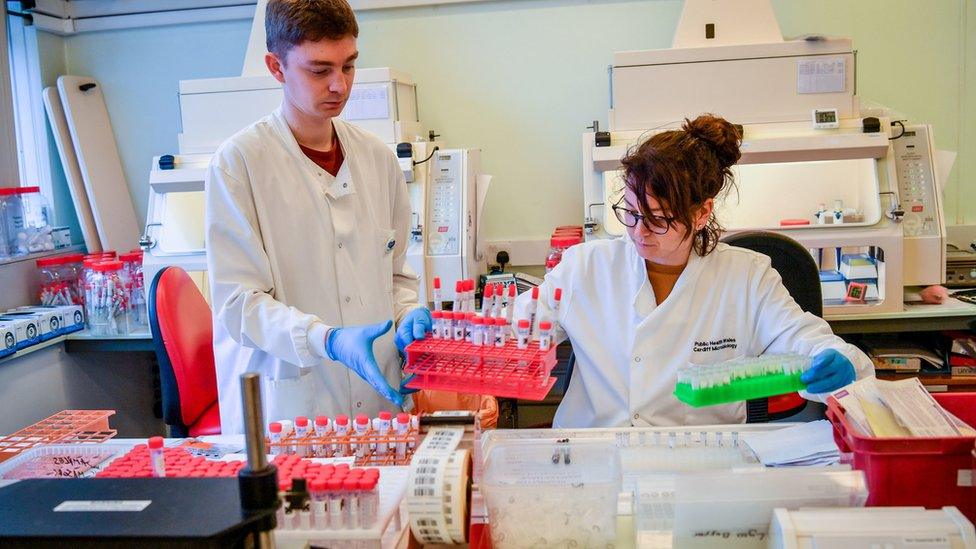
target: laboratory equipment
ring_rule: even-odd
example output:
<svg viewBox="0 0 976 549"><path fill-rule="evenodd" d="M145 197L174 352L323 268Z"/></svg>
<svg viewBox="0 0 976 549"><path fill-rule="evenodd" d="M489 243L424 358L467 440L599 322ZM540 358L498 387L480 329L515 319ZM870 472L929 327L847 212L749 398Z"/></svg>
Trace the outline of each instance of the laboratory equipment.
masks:
<svg viewBox="0 0 976 549"><path fill-rule="evenodd" d="M78 442L102 442L115 436L117 431L109 426L108 418L116 413L110 410L64 410L6 436L0 436L0 462L7 460L30 448L44 445L59 444L68 444Z"/></svg>
<svg viewBox="0 0 976 549"><path fill-rule="evenodd" d="M122 277L123 262L118 261L104 261L93 264L88 287L86 287L86 314L91 332L95 335L120 335L126 333L126 312L129 300L126 287Z"/></svg>
<svg viewBox="0 0 976 549"><path fill-rule="evenodd" d="M865 435L855 427L844 409L835 398L829 397L828 402L827 417L834 426L834 439L842 453L853 453L853 467L866 473L870 495L867 502L869 506L922 505L931 508L948 504L954 505L971 520L976 520L976 489L969 480L974 463L973 450L976 437L969 436L949 437L925 437L909 438L891 437L879 438ZM932 397L947 411L969 425L976 425L976 393L933 393Z"/></svg>
<svg viewBox="0 0 976 549"><path fill-rule="evenodd" d="M492 446L485 456L484 478L480 487L484 496L491 528L492 545L498 549L528 547L610 547L616 542L617 507L621 484L620 457L618 449L611 443L595 441L567 441L534 441L500 442Z"/></svg>
<svg viewBox="0 0 976 549"><path fill-rule="evenodd" d="M811 366L811 358L798 355L765 355L757 357L741 357L713 364L700 364L690 363L678 370L678 381L673 394L683 402L695 407L709 406L791 393L805 389L806 385L799 379L803 372Z"/></svg>
<svg viewBox="0 0 976 549"><path fill-rule="evenodd" d="M310 432L305 428L300 427L301 420L308 418L295 418L296 430L290 430L281 424L286 420L271 422L268 426L267 442L272 455L282 456L334 458L352 456L357 465L406 465L414 453L412 449L420 438L418 429L410 427L410 417L400 418L394 423L392 414L382 411L377 419L358 414L350 426L349 416L341 415L335 417L334 430L318 428L320 418L327 421L325 417L316 418L316 429ZM388 452L389 448L395 448L395 452Z"/></svg>
<svg viewBox="0 0 976 549"><path fill-rule="evenodd" d="M46 199L41 195L39 187L0 187L0 224L4 226L5 241L0 246L0 257L26 254L47 251L55 249L48 205Z"/></svg>
<svg viewBox="0 0 976 549"><path fill-rule="evenodd" d="M125 286L128 299L126 310L126 327L127 333L136 333L147 332L149 328L148 307L146 300L146 289L143 270L143 252L139 250L134 250L125 254L119 255L119 260L123 262L123 268L121 274L122 281Z"/></svg>
<svg viewBox="0 0 976 549"><path fill-rule="evenodd" d="M976 549L976 532L972 523L954 507L928 510L920 507L890 507L885 508L829 509L816 508L793 510L776 508L769 529L768 549L817 549L822 547L865 549L916 549L923 547L954 549Z"/></svg>
<svg viewBox="0 0 976 549"><path fill-rule="evenodd" d="M590 239L624 235L624 230L610 209L623 191L621 159L632 146L656 133L678 128L682 120L708 111L742 126L741 160L732 168L738 189L716 200L715 215L727 231L770 230L789 236L809 249L825 275L824 316L901 311L904 286L937 284L944 281L945 233L932 129L927 125L892 121L883 110L862 110L853 85L857 59L850 39L783 40L770 5L766 0L753 0L749 10L734 2L686 1L672 49L616 52L610 74L612 95L608 132L596 128L583 136L583 184L585 225ZM870 278L851 279L836 275L843 269L843 256L866 257L876 271ZM836 115L837 128L814 129L810 115L816 109L827 122ZM861 299L847 299L849 283L863 284ZM718 30L708 40L700 35L705 21Z"/></svg>
<svg viewBox="0 0 976 549"><path fill-rule="evenodd" d="M39 306L24 306L13 309L3 314L18 313L40 315L41 320L39 324L47 326L50 330L50 337L66 334L84 329L84 317L82 305L41 305Z"/></svg>

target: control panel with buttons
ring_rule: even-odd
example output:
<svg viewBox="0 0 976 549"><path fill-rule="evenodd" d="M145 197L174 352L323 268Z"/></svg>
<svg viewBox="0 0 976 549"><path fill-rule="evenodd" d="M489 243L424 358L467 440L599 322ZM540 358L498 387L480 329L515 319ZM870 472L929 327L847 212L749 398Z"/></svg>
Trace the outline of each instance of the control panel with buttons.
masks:
<svg viewBox="0 0 976 549"><path fill-rule="evenodd" d="M903 134L892 141L895 155L899 194L901 206L905 213L902 224L905 237L936 236L940 235L936 198L936 185L932 159L930 154L928 128L924 126L909 126L904 129ZM898 136L899 127L893 130Z"/></svg>
<svg viewBox="0 0 976 549"><path fill-rule="evenodd" d="M428 195L429 220L427 246L427 254L431 256L456 255L460 252L462 233L462 208L463 204L462 187L463 169L459 153L439 152Z"/></svg>

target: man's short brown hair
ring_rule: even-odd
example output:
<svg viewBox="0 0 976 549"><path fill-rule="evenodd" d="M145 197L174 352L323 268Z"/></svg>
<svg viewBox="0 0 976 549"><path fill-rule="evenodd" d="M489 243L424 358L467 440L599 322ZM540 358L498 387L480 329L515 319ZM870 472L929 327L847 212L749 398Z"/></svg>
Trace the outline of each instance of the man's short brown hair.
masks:
<svg viewBox="0 0 976 549"><path fill-rule="evenodd" d="M266 45L269 52L274 53L283 63L288 50L304 41L318 41L323 39L338 40L349 36L358 37L359 28L353 10L346 0L269 0L266 9L265 27L266 31Z"/></svg>

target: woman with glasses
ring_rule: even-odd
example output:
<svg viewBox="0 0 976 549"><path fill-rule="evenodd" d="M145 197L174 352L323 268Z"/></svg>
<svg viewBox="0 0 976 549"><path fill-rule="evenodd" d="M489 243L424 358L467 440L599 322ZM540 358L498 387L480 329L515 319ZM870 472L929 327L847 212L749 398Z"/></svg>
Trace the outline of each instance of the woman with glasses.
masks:
<svg viewBox="0 0 976 549"><path fill-rule="evenodd" d="M711 364L742 356L795 353L813 357L813 366L802 375L808 389L804 396L814 401L874 371L870 360L860 351L834 335L824 320L801 310L789 294L767 256L718 242L721 229L714 215L714 200L733 186L732 166L740 159L738 132L728 121L705 114L675 130L656 134L631 150L623 160L624 192L612 207L617 218L627 229L627 237L589 242L567 249L560 264L546 276L540 296L551 296L555 288L563 288L562 304L558 309L558 337L569 337L578 360L568 389L556 413L553 427L663 426L744 422L745 402L695 409L673 397L679 367L689 364ZM527 318L528 294L517 299L516 318ZM537 317L552 317L553 305L540 298Z"/></svg>

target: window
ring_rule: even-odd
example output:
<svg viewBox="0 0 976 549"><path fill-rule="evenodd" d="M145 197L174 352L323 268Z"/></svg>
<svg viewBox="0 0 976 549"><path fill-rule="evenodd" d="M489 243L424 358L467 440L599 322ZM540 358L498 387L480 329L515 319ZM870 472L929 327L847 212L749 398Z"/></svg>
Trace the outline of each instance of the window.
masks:
<svg viewBox="0 0 976 549"><path fill-rule="evenodd" d="M6 11L6 5L2 4L0 8L0 15L3 15L3 21L0 21L0 186L19 186L21 181L19 169L16 126L13 102L13 93L11 81L8 28L8 17Z"/></svg>

